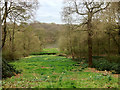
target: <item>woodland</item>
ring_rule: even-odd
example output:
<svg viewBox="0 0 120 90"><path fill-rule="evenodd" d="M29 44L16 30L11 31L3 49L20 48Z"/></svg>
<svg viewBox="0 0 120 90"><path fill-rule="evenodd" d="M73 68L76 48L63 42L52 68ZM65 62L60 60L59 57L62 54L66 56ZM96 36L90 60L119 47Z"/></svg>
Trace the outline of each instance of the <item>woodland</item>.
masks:
<svg viewBox="0 0 120 90"><path fill-rule="evenodd" d="M81 3L80 0L64 0L64 3L61 14L62 21L64 22L63 24L49 23L43 23L40 21L34 21L34 15L39 6L39 2L36 0L31 0L31 2L19 2L19 0L15 2L10 2L0 1L0 6L1 4L0 11L1 11L0 16L0 30L1 40L0 45L1 63L0 61L2 75L1 76L1 88L115 88L119 88L120 82L119 76L120 72L120 2L94 2L94 0L84 0Z"/></svg>

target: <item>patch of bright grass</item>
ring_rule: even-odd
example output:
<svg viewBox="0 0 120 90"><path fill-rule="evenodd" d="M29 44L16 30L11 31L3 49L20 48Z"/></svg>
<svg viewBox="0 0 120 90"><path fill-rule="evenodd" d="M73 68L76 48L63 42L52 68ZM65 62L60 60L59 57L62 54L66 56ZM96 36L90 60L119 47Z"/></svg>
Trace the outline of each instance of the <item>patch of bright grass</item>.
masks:
<svg viewBox="0 0 120 90"><path fill-rule="evenodd" d="M10 78L4 79L3 82L3 88L106 88L110 87L117 88L118 86L118 79L110 76L103 76L102 74L90 72L84 72L81 66L76 66L77 62L70 60L72 59L66 59L68 58L52 55L43 55L39 56L32 56L28 58L25 58L15 62L10 63L16 66L15 67L19 70L20 69L23 71L21 75L14 76Z"/></svg>
<svg viewBox="0 0 120 90"><path fill-rule="evenodd" d="M51 53L59 53L59 49L57 48L46 48L44 49L43 50L43 51Z"/></svg>
<svg viewBox="0 0 120 90"><path fill-rule="evenodd" d="M38 55L51 54L58 54L60 52L58 48L46 48L44 49L40 52L33 52L29 55Z"/></svg>

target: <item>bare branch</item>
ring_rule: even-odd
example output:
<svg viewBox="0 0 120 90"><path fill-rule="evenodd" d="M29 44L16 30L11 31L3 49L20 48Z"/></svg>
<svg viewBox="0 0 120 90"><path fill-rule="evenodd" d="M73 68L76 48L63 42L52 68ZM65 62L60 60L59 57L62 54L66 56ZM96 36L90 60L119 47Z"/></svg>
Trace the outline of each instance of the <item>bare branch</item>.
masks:
<svg viewBox="0 0 120 90"><path fill-rule="evenodd" d="M94 7L91 8L92 10L98 8L100 8L104 3L103 2L98 5L95 4ZM93 3L94 5L94 2ZM96 5L96 6L95 7L95 5Z"/></svg>
<svg viewBox="0 0 120 90"><path fill-rule="evenodd" d="M74 1L75 7L75 12L79 14L80 15L86 15L88 13L80 13L78 9L78 7L76 1Z"/></svg>
<svg viewBox="0 0 120 90"><path fill-rule="evenodd" d="M90 13L90 8L88 7L88 3L86 1L84 4Z"/></svg>
<svg viewBox="0 0 120 90"><path fill-rule="evenodd" d="M10 2L10 6L7 11L7 15L8 14L12 5L12 2ZM5 18L5 12L1 21L2 21L2 24Z"/></svg>
<svg viewBox="0 0 120 90"><path fill-rule="evenodd" d="M101 8L93 12L93 14L94 14L100 11L104 10L108 7L110 3L109 3L103 8Z"/></svg>

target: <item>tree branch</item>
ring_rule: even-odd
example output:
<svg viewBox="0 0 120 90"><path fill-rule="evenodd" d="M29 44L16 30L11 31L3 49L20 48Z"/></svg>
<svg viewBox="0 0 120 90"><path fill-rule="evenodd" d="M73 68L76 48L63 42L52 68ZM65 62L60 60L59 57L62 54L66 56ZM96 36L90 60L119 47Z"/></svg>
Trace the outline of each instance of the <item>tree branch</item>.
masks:
<svg viewBox="0 0 120 90"><path fill-rule="evenodd" d="M7 16L9 12L13 2L10 2L10 6L7 11ZM6 17L7 17L5 12L1 21L3 24L3 22L5 18Z"/></svg>
<svg viewBox="0 0 120 90"><path fill-rule="evenodd" d="M76 1L74 1L75 7L76 10L74 11L80 15L87 15L87 13L80 13L78 9L78 7Z"/></svg>
<svg viewBox="0 0 120 90"><path fill-rule="evenodd" d="M105 3L100 3L100 4L91 8L92 10L98 8L99 8Z"/></svg>
<svg viewBox="0 0 120 90"><path fill-rule="evenodd" d="M84 4L90 13L90 7L89 9L88 5L86 1Z"/></svg>
<svg viewBox="0 0 120 90"><path fill-rule="evenodd" d="M93 12L93 14L94 14L100 11L104 10L108 7L110 3L109 3L103 8L101 8Z"/></svg>

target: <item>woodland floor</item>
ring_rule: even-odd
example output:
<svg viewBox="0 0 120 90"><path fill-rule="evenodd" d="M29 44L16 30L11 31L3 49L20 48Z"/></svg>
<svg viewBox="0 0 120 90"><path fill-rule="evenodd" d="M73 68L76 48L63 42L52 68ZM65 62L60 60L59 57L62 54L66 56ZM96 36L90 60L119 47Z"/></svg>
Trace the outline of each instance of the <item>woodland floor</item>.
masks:
<svg viewBox="0 0 120 90"><path fill-rule="evenodd" d="M22 73L17 75L10 78L3 79L2 83L2 87L5 88L117 88L118 86L118 76L116 75L112 75L108 72L109 74L104 76L103 73L107 73L104 71L98 71L93 68L84 68L84 66L81 66L81 64L65 57L53 55L31 55L31 56L21 59L18 61L10 63L16 66L15 67L19 70L22 70Z"/></svg>

